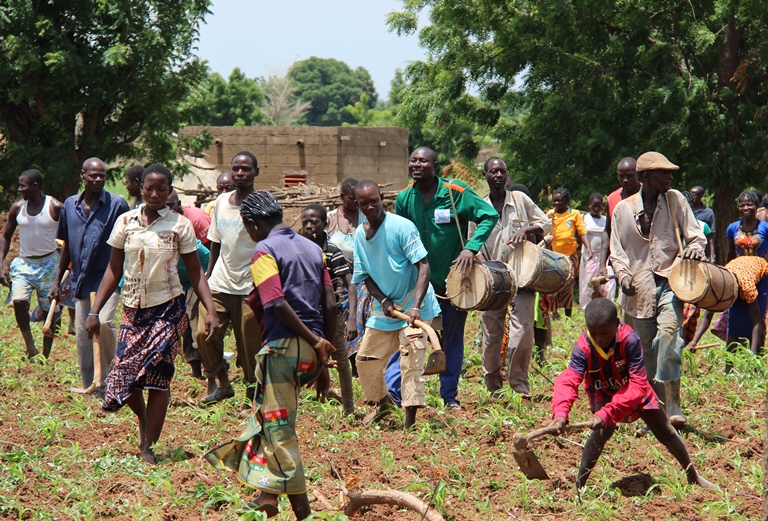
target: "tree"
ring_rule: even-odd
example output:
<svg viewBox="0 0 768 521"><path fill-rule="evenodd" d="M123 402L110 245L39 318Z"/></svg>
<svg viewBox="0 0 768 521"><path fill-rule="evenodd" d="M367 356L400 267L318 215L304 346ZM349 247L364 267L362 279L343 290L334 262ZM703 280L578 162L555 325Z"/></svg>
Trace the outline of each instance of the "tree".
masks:
<svg viewBox="0 0 768 521"><path fill-rule="evenodd" d="M373 82L367 70L362 67L352 70L346 63L333 59L312 57L292 64L288 74L296 87L296 95L300 99L313 105L302 121L308 125L325 126L339 126L345 123L353 124L357 123L346 107L359 102L363 93L368 96L368 108L374 108L377 98Z"/></svg>
<svg viewBox="0 0 768 521"><path fill-rule="evenodd" d="M194 102L190 105L186 114L186 120L191 125L214 126L237 126L267 124L268 118L262 109L266 100L258 79L249 79L239 68L234 68L227 81L217 73L211 73L206 80L196 87L193 94Z"/></svg>
<svg viewBox="0 0 768 521"><path fill-rule="evenodd" d="M441 135L454 139L466 123L477 125L500 140L512 172L535 192L549 185L568 186L579 197L597 189L607 192L616 188L614 170L619 158L657 149L683 168L674 185L682 188L699 183L715 193L720 259L725 258L725 228L735 215L735 197L742 186L764 186L768 161L768 1L710 0L706 2L665 2L658 0L601 1L521 0L512 3L493 0L447 1L405 0L403 11L389 14L390 27L401 34L418 32L421 45L427 49L431 59L409 64L401 118L406 122L425 121ZM431 24L418 29L418 13L429 4ZM501 116L522 110L527 114L518 121ZM468 156L476 150L477 141L462 143Z"/></svg>
<svg viewBox="0 0 768 521"><path fill-rule="evenodd" d="M271 74L263 81L262 86L264 92L265 100L263 107L263 111L266 117L272 125L279 126L288 126L295 125L310 108L311 102L304 102L296 98L297 88L286 74L281 72Z"/></svg>
<svg viewBox="0 0 768 521"><path fill-rule="evenodd" d="M189 95L190 87L204 78L206 67L193 53L199 25L208 12L209 0L135 0L130 2L73 0L66 2L33 2L29 0L5 0L0 6L0 132L5 139L0 150L0 186L13 187L20 172L28 168L38 168L47 175L46 189L58 195L73 193L79 185L78 173L84 160L93 155L107 161L142 157L148 160L167 160L174 155L172 134L183 123L177 107ZM11 189L0 193L0 202L6 204L16 196Z"/></svg>

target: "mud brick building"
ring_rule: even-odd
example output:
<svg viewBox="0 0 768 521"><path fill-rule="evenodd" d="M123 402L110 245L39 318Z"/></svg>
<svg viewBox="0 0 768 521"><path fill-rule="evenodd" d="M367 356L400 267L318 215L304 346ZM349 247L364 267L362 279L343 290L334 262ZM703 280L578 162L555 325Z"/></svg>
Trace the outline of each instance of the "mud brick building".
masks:
<svg viewBox="0 0 768 521"><path fill-rule="evenodd" d="M360 180L368 178L381 183L392 183L392 189L402 188L408 183L407 166L409 155L407 129L394 127L280 127L268 126L210 127L190 126L182 130L183 134L195 135L206 129L214 136L213 144L205 152L205 159L222 171L228 170L233 155L242 150L248 150L254 153L259 161L260 174L256 181L256 188L261 189L290 186L301 182L333 185L350 176Z"/></svg>

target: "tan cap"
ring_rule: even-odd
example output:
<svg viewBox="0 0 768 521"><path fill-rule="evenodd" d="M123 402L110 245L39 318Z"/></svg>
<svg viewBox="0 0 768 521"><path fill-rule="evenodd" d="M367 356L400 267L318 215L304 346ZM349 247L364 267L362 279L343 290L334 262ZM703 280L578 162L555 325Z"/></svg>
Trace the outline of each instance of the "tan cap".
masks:
<svg viewBox="0 0 768 521"><path fill-rule="evenodd" d="M657 152L646 152L637 158L636 165L636 171L639 172L654 170L679 170L678 166L672 163L663 155Z"/></svg>

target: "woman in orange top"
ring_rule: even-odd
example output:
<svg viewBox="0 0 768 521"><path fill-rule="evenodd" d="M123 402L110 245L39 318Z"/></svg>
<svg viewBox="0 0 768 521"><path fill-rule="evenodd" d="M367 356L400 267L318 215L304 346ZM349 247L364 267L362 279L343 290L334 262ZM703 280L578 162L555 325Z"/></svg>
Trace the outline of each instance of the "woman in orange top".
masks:
<svg viewBox="0 0 768 521"><path fill-rule="evenodd" d="M587 254L584 256L587 260L593 257L585 226L580 212L569 208L570 194L566 188L559 188L553 191L552 199L554 208L547 213L552 218L552 236L551 249L556 252L568 256L574 271L574 280L552 297L552 310L556 311L560 308L564 308L566 316L570 317L573 304L573 288L579 268L578 246L577 237L581 242Z"/></svg>

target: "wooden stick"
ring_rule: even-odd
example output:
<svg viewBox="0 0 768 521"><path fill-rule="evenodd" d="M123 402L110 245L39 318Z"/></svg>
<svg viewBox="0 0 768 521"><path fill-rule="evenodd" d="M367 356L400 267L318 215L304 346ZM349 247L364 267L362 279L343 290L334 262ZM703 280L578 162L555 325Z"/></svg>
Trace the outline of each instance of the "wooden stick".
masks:
<svg viewBox="0 0 768 521"><path fill-rule="evenodd" d="M438 351L442 350L438 337L433 328L427 324L420 320L415 320L413 324L420 328L426 332L429 338L433 351ZM393 308L393 314L398 318L402 320L408 321L410 317L404 313Z"/></svg>
<svg viewBox="0 0 768 521"><path fill-rule="evenodd" d="M324 495L317 490L313 488L312 493L317 500L324 509L333 511L337 510L330 503Z"/></svg>
<svg viewBox="0 0 768 521"><path fill-rule="evenodd" d="M692 346L690 349L691 352L694 353L699 350L712 348L720 345L721 344L716 342L714 343L707 344Z"/></svg>
<svg viewBox="0 0 768 521"><path fill-rule="evenodd" d="M444 521L444 518L435 510L413 495L404 492L392 490L368 490L361 493L356 493L346 492L346 496L349 500L344 508L343 513L350 517L354 515L363 507L375 504L381 504L392 505L407 508L421 515L423 520L432 521Z"/></svg>
<svg viewBox="0 0 768 521"><path fill-rule="evenodd" d="M56 307L58 306L59 302L57 298L54 298L50 304L50 308L45 322L43 326L42 331L43 335L47 337L55 337L57 332L56 328L53 325L53 320L55 315ZM70 273L70 270L66 270L63 275L61 281L60 285L64 283L67 279Z"/></svg>

